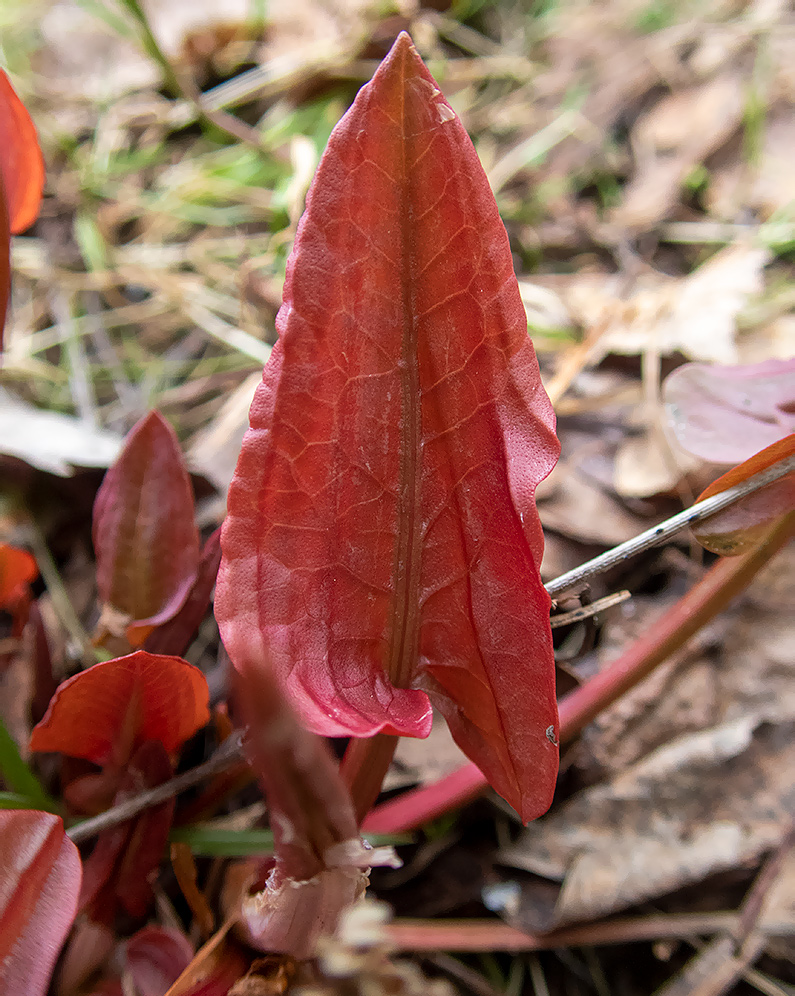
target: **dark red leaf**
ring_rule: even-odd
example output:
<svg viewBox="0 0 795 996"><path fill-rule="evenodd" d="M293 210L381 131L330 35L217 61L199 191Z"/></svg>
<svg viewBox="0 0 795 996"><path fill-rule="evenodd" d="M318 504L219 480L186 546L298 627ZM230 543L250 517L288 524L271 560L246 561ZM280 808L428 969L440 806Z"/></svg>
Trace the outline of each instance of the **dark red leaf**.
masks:
<svg viewBox="0 0 795 996"><path fill-rule="evenodd" d="M38 996L48 991L51 972L60 949L74 919L81 879L81 863L78 851L65 834L61 818L44 812L0 810L0 978L0 993Z"/></svg>
<svg viewBox="0 0 795 996"><path fill-rule="evenodd" d="M196 579L184 604L175 616L152 631L146 640L144 647L148 652L181 655L186 651L207 611L213 589L215 585L221 556L220 539L221 530L219 526L210 536L204 546L198 568Z"/></svg>
<svg viewBox="0 0 795 996"><path fill-rule="evenodd" d="M771 360L748 366L713 366L702 364L684 364L666 378L663 389L669 427L681 447L709 463L728 465L739 464L795 430L795 359L789 360Z"/></svg>
<svg viewBox="0 0 795 996"><path fill-rule="evenodd" d="M38 213L44 181L44 164L34 125L26 109L14 91L5 73L0 68L0 181L5 194L10 231L13 235L21 232L32 225Z"/></svg>
<svg viewBox="0 0 795 996"><path fill-rule="evenodd" d="M28 617L28 629L26 635L29 659L31 663L33 675L33 692L30 710L33 721L37 722L43 717L56 690L57 684L53 673L52 658L46 630L38 602L34 601L30 607Z"/></svg>
<svg viewBox="0 0 795 996"><path fill-rule="evenodd" d="M153 884L157 877L157 871L164 855L172 823L176 799L174 797L147 809L133 821L129 842L121 858L113 883L116 895L124 909L133 917L145 917L153 898ZM171 763L161 743L152 739L142 744L133 756L116 802L121 802L145 789L152 788L168 780L173 774Z"/></svg>
<svg viewBox="0 0 795 996"><path fill-rule="evenodd" d="M80 898L80 908L87 910L92 920L110 925L120 905L132 916L140 918L146 915L152 900L152 884L163 856L173 817L175 802L174 797L147 809L137 817L102 832L93 851L85 863L83 883ZM172 776L172 767L163 746L156 741L147 741L138 749L128 765L113 803L118 804L165 781Z"/></svg>
<svg viewBox="0 0 795 996"><path fill-rule="evenodd" d="M209 720L207 683L201 671L179 658L139 651L128 656L97 664L60 684L43 720L32 731L30 750L57 752L89 760L99 765L123 766L135 750L147 740L158 740L171 754Z"/></svg>
<svg viewBox="0 0 795 996"><path fill-rule="evenodd" d="M326 742L302 727L290 709L271 670L246 661L236 677L237 702L249 727L246 746L267 801L274 835L274 862L263 888L249 896L246 888L240 905L239 928L254 947L267 952L285 952L301 960L314 956L319 937L334 932L341 912L364 893L371 864L391 863L392 852L386 855L365 846L360 837L353 802Z"/></svg>
<svg viewBox="0 0 795 996"><path fill-rule="evenodd" d="M251 963L250 951L237 942L230 932L229 920L197 953L175 984L168 991L165 996L227 996L234 984L249 971Z"/></svg>
<svg viewBox="0 0 795 996"><path fill-rule="evenodd" d="M196 578L199 561L199 538L196 526L193 493L184 458L173 429L159 413L153 411L133 428L117 461L105 476L94 505L93 534L97 563L97 581L100 598L106 608L106 618L119 616L130 646L141 646L153 628L174 616L184 603Z"/></svg>
<svg viewBox="0 0 795 996"><path fill-rule="evenodd" d="M781 517L795 510L795 471L736 502L723 511L704 520L693 527L693 532L698 541L710 551L724 555L739 555L758 545ZM699 502L740 483L781 461L795 455L795 434L791 434L766 448L716 480L698 497Z"/></svg>
<svg viewBox="0 0 795 996"><path fill-rule="evenodd" d="M230 491L216 604L219 623L232 660L272 661L304 723L326 735L394 733L425 737L431 722L429 698L444 714L458 743L526 820L543 813L551 799L557 771L556 712L548 598L538 575L544 540L534 504L535 485L549 473L558 455L553 412L541 384L504 228L472 143L404 33L333 134L317 172L288 269L276 344L251 410L251 422Z"/></svg>
<svg viewBox="0 0 795 996"><path fill-rule="evenodd" d="M141 996L162 996L184 970L193 958L193 949L187 937L176 929L153 926L148 926L138 931L126 944L126 962L133 980L136 992Z"/></svg>

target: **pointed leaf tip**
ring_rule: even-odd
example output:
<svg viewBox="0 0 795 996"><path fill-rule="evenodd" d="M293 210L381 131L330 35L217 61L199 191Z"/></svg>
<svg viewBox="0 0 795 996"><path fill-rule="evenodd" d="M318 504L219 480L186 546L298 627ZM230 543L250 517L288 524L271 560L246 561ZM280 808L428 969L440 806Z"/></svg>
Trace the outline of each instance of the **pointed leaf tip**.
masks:
<svg viewBox="0 0 795 996"><path fill-rule="evenodd" d="M557 721L548 598L538 575L544 542L534 500L536 486L552 469L559 453L551 407L543 389L513 268L508 238L470 138L404 33L333 133L312 185L287 270L277 341L251 409L250 424L230 491L215 611L231 659L272 661L293 705L312 730L327 735L428 734L431 700L445 715L457 741L526 821L544 811L551 800L557 768Z"/></svg>
<svg viewBox="0 0 795 996"><path fill-rule="evenodd" d="M209 721L209 693L206 680L200 670L180 658L139 651L130 655L97 664L62 683L57 690L43 719L33 728L30 750L54 752L84 758L102 766L112 762L121 767L142 743L148 740L158 740L170 754L178 750L186 740Z"/></svg>
<svg viewBox="0 0 795 996"><path fill-rule="evenodd" d="M127 621L126 636L132 647L140 646L156 626L172 618L184 603L196 578L200 559L199 542L192 487L183 454L173 428L158 412L152 411L137 423L128 436L123 450L115 464L107 472L97 495L94 508L93 536L97 562L97 581L100 597L111 618L116 615Z"/></svg>
<svg viewBox="0 0 795 996"><path fill-rule="evenodd" d="M51 973L60 949L74 920L81 881L81 861L76 847L65 834L60 816L30 810L20 811L5 810L0 812L0 993L41 996L48 991Z"/></svg>

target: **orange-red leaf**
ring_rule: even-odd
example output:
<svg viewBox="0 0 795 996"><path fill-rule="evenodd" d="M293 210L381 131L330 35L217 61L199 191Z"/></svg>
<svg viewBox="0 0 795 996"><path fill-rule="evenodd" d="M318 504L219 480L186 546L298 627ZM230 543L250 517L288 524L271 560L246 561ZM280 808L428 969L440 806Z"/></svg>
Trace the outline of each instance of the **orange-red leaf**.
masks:
<svg viewBox="0 0 795 996"><path fill-rule="evenodd" d="M133 428L117 461L105 476L94 506L93 534L97 563L97 580L100 597L104 605L131 622L126 627L126 637L133 647L141 646L154 627L175 616L185 601L196 578L200 555L192 489L184 458L173 429L158 412L152 411Z"/></svg>
<svg viewBox="0 0 795 996"><path fill-rule="evenodd" d="M33 730L30 743L31 750L57 752L87 759L99 765L122 766L139 746L147 740L158 740L171 754L209 720L207 681L200 671L180 658L139 651L130 655L97 664L62 683L57 690L43 719Z"/></svg>
<svg viewBox="0 0 795 996"><path fill-rule="evenodd" d="M61 819L48 812L0 810L0 970L0 993L38 996L48 991L51 972L61 946L71 926L75 915L81 879L81 863L78 851L65 834Z"/></svg>
<svg viewBox="0 0 795 996"><path fill-rule="evenodd" d="M13 635L20 636L26 623L31 598L29 584L39 575L35 559L28 552L0 542L0 609L9 612L13 617Z"/></svg>
<svg viewBox="0 0 795 996"><path fill-rule="evenodd" d="M697 540L710 551L724 555L740 555L758 544L782 516L795 511L795 471L742 499L720 512L693 526L693 532ZM717 479L698 497L700 501L726 490L765 470L772 465L795 455L795 433L772 444Z"/></svg>
<svg viewBox="0 0 795 996"><path fill-rule="evenodd" d="M12 609L27 590L27 586L38 576L38 570L35 559L29 552L0 542L0 609Z"/></svg>
<svg viewBox="0 0 795 996"><path fill-rule="evenodd" d="M10 240L11 233L9 223L7 207L1 181L0 184L0 353L3 347L3 336L10 294L11 280Z"/></svg>
<svg viewBox="0 0 795 996"><path fill-rule="evenodd" d="M315 731L328 735L393 733L424 737L430 731L430 700L443 712L458 743L527 821L549 806L557 774L557 721L548 598L538 576L543 540L533 495L559 455L552 410L542 386L502 222L472 142L404 33L335 130L316 174L288 268L276 344L251 409L251 422L230 491L216 604L222 635L232 660L272 661L302 719Z"/></svg>
<svg viewBox="0 0 795 996"><path fill-rule="evenodd" d="M5 196L9 226L12 234L22 232L34 222L38 213L44 182L44 165L35 127L27 111L13 89L7 76L0 68L0 179Z"/></svg>

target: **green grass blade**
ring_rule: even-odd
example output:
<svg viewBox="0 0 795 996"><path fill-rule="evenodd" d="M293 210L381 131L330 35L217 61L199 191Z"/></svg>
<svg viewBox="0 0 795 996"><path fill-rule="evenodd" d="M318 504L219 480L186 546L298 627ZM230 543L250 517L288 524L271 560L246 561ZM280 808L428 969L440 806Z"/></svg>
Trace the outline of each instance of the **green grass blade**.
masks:
<svg viewBox="0 0 795 996"><path fill-rule="evenodd" d="M273 836L271 831L263 829L235 830L205 826L194 826L175 829L169 835L169 841L176 843L187 843L195 855L221 857L237 857L270 853L273 849ZM414 839L411 834L367 835L367 840L375 846L404 844L409 843Z"/></svg>
<svg viewBox="0 0 795 996"><path fill-rule="evenodd" d="M0 774L11 792L30 801L30 806L22 806L18 808L34 808L51 812L59 812L59 806L46 792L36 776L20 755L18 747L0 718Z"/></svg>

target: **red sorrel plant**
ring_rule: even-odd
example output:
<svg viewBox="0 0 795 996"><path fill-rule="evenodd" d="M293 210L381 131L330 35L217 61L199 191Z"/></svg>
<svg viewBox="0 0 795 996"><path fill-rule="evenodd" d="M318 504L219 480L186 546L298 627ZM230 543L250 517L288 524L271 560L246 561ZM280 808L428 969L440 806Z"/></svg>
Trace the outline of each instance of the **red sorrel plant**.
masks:
<svg viewBox="0 0 795 996"><path fill-rule="evenodd" d="M173 996L227 992L251 963L250 951L230 932L233 924L253 947L305 959L366 885L369 866L394 860L389 851L372 852L358 834L378 790L398 736L426 736L436 706L476 767L457 775L459 797L489 782L528 820L545 811L554 792L558 747L709 619L792 534L793 516L767 500L761 546L733 562L722 561L616 665L563 700L558 732L548 594L538 577L543 541L533 495L558 456L553 414L540 380L503 226L470 140L404 33L333 134L317 173L288 267L277 345L262 377L229 499L217 598L218 624L237 672L233 680L238 713L248 727L247 752L268 800L275 852L266 864L238 866L227 882L226 922L168 992ZM120 656L88 667L59 686L31 738L31 749L64 754L65 799L82 814L129 801L170 779L181 745L209 719L205 677L181 658L209 603L220 555L217 531L200 552L190 480L175 435L162 417L153 412L136 425L97 495L93 522L100 610L92 647ZM14 909L0 924L0 982L39 996L77 907L87 913L64 960L75 978L89 965L81 946L105 935L118 910L142 922L174 813L174 791L69 829L75 841L100 833L82 868L55 815L15 813L0 820L0 846L14 856L33 835L29 869L0 868L0 892ZM160 990L187 958L184 940L137 932L124 956ZM791 437L717 484L717 492L792 454ZM383 809L369 820L387 832L407 823L405 800L401 817ZM351 737L341 769L320 735ZM20 964L39 958L36 971L18 985ZM40 898L44 887L58 899L56 911ZM120 991L119 979L106 977L103 991ZM6 957L19 935L23 958ZM12 117L0 107L0 138ZM418 804L411 819L430 815Z"/></svg>

